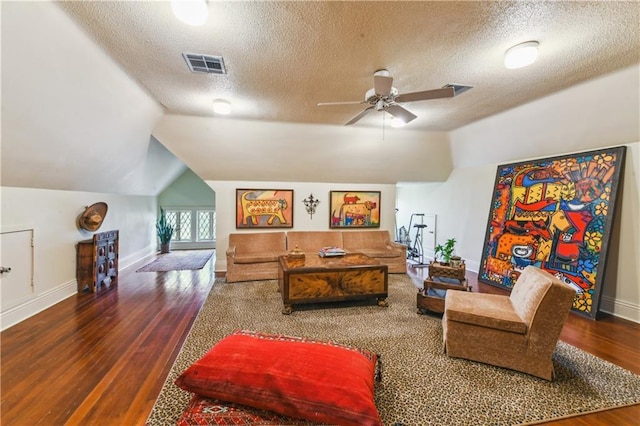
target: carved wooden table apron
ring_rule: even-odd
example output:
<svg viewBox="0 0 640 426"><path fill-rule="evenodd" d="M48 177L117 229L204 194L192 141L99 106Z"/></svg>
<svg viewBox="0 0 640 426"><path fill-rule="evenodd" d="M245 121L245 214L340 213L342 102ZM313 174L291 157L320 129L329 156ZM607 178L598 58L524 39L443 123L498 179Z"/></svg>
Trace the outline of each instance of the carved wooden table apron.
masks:
<svg viewBox="0 0 640 426"><path fill-rule="evenodd" d="M293 310L293 304L302 304L354 300L358 299L377 298L379 306L388 307L388 267L375 260L361 253L348 253L343 256L333 257L319 257L316 253L302 257L279 256L278 280L284 306L281 313L290 314Z"/></svg>

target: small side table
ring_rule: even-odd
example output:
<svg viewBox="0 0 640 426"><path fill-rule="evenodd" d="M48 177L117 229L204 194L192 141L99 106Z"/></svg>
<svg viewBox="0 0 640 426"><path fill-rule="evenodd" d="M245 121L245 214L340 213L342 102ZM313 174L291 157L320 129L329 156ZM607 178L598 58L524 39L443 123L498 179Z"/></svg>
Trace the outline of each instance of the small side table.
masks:
<svg viewBox="0 0 640 426"><path fill-rule="evenodd" d="M438 313L444 313L444 308L446 291L450 290L459 291L472 291L465 276L466 270L464 263L457 267L443 265L437 262L432 262L429 266L429 276L424 280L423 287L417 294L417 302L418 314L423 314L427 311Z"/></svg>

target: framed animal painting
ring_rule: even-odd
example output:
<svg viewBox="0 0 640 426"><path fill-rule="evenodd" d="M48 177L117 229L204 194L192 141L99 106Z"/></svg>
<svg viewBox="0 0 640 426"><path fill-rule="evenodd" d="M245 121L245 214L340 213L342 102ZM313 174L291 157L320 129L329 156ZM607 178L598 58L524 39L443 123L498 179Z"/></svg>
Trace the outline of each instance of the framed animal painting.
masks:
<svg viewBox="0 0 640 426"><path fill-rule="evenodd" d="M595 318L598 311L599 300L604 279L609 241L615 215L616 201L626 150L625 146L498 166L478 276L479 281L499 287L511 289L524 267L531 265L548 271L576 290L573 306L573 311Z"/></svg>
<svg viewBox="0 0 640 426"><path fill-rule="evenodd" d="M370 191L366 192L358 191L330 191L330 228L380 228L380 203L381 191Z"/></svg>
<svg viewBox="0 0 640 426"><path fill-rule="evenodd" d="M236 189L236 228L293 228L293 190L269 189Z"/></svg>

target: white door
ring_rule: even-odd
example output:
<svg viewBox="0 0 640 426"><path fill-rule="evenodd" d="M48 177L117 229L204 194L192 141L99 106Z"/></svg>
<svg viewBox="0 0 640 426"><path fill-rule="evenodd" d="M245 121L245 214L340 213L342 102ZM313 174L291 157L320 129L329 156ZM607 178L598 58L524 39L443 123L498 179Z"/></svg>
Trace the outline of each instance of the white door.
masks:
<svg viewBox="0 0 640 426"><path fill-rule="evenodd" d="M0 233L0 265L2 268L0 275L0 303L2 312L18 305L31 298L34 294L33 279L33 229L14 231Z"/></svg>
<svg viewBox="0 0 640 426"><path fill-rule="evenodd" d="M436 242L436 215L427 213L424 216L424 223L426 226L423 233L423 246L424 254L426 258L434 258Z"/></svg>

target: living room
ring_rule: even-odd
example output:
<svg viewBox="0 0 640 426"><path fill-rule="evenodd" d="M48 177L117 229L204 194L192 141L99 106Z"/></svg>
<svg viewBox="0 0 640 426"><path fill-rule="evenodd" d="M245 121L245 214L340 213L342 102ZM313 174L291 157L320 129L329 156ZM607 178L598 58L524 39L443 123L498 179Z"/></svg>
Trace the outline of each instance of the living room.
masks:
<svg viewBox="0 0 640 426"><path fill-rule="evenodd" d="M336 124L275 122L267 120L225 118L171 113L128 73L58 5L50 3L2 4L3 109L2 122L2 232L33 229L33 284L21 304L2 314L3 329L76 294L76 243L92 235L77 228L75 220L86 206L102 200L110 206L101 229L120 229L120 264L123 269L157 252L154 224L158 213L158 195L190 168L215 192L218 251L226 249L229 234L235 231L235 189L240 188L278 188L294 190L294 230L328 229L330 215L328 199L330 190L381 191L381 228L393 233L397 224L407 224L411 213L436 214L438 242L456 237L458 254L466 260L469 271L479 267L497 165L616 146L628 147L610 254L610 276L602 290L601 310L636 323L640 322L640 289L637 262L640 246L638 227L640 188L639 58L637 49L625 52L627 64L582 81L555 87L548 94L450 130L384 130L380 120L369 126L344 128L351 110L338 110ZM301 201L311 193L321 201L316 214L310 217ZM620 32L637 44L637 18L634 25ZM216 275L225 274L225 257L217 255L214 268ZM307 107L315 109L315 102L334 99L340 92L328 92L325 99L313 99ZM446 102L455 103L481 89L477 87ZM638 17L637 4L631 3L631 20ZM235 158L260 167L241 167ZM375 69L367 70L367 86ZM328 158L331 151L339 158Z"/></svg>

